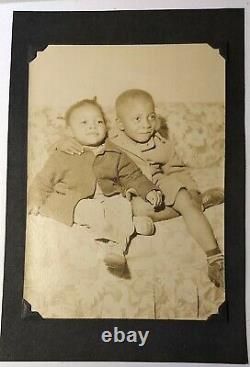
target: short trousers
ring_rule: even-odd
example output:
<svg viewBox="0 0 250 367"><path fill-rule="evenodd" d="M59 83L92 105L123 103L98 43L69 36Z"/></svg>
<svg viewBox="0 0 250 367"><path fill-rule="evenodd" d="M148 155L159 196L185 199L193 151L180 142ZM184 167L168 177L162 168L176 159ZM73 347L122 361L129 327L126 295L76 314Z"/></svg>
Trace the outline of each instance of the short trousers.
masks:
<svg viewBox="0 0 250 367"><path fill-rule="evenodd" d="M161 190L164 195L164 199L165 205L170 206L174 205L178 192L183 188L187 189L189 191L197 191L197 186L195 182L187 171L178 171L180 172L175 172L168 174L161 174L156 177L155 178L155 183Z"/></svg>

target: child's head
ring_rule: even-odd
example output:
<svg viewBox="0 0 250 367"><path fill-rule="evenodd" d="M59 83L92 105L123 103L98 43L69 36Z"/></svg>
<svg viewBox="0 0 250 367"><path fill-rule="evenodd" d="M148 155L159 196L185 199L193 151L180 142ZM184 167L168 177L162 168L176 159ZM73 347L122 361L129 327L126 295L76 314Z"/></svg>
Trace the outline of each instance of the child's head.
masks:
<svg viewBox="0 0 250 367"><path fill-rule="evenodd" d="M151 95L145 91L136 89L132 89L126 91L119 95L116 101L116 107L117 121L119 125L120 129L124 131L126 135L136 142L143 143L148 141L154 133L157 123L157 117L155 112L155 108L153 99Z"/></svg>
<svg viewBox="0 0 250 367"><path fill-rule="evenodd" d="M105 122L104 114L100 105L96 101L96 99L91 100L85 99L71 106L67 111L65 117L66 122L68 126L69 126L74 137L80 144L87 146L97 146L101 144L105 139L107 134L107 130Z"/></svg>

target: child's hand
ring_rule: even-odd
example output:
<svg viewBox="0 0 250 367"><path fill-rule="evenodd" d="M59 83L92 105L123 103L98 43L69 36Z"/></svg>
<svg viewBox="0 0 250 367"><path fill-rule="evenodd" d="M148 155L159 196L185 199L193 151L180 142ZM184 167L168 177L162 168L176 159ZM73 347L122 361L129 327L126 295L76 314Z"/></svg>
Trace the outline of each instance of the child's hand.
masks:
<svg viewBox="0 0 250 367"><path fill-rule="evenodd" d="M68 193L68 191L72 188L70 187L64 183L62 182L57 182L59 183L55 184L54 189L57 193L64 195Z"/></svg>
<svg viewBox="0 0 250 367"><path fill-rule="evenodd" d="M63 152L73 155L75 154L80 155L84 152L84 150L83 146L74 139L72 138L68 138L58 142L56 145L56 149Z"/></svg>
<svg viewBox="0 0 250 367"><path fill-rule="evenodd" d="M29 215L36 215L36 217L39 213L39 207L37 206L33 206L35 207L30 208L28 212Z"/></svg>
<svg viewBox="0 0 250 367"><path fill-rule="evenodd" d="M161 191L157 190L152 190L147 194L146 199L154 208L158 208L162 203L162 195Z"/></svg>

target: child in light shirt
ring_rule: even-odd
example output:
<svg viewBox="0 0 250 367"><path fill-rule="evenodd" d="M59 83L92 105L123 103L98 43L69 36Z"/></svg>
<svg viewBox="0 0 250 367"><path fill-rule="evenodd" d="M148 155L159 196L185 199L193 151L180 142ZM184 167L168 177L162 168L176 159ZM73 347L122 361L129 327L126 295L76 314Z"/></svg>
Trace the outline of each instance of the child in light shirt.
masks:
<svg viewBox="0 0 250 367"><path fill-rule="evenodd" d="M208 273L210 280L214 282L216 286L224 286L224 258L218 245L211 227L207 219L204 215L202 211L192 198L192 194L196 191L196 185L189 175L185 172L185 168L178 158L175 151L173 142L163 137L156 129L158 123L153 99L151 95L145 91L133 89L124 92L116 99L116 106L117 122L121 131L113 140L138 166L142 171L163 193L165 206L171 208L176 212L182 215L189 232L207 255Z"/></svg>

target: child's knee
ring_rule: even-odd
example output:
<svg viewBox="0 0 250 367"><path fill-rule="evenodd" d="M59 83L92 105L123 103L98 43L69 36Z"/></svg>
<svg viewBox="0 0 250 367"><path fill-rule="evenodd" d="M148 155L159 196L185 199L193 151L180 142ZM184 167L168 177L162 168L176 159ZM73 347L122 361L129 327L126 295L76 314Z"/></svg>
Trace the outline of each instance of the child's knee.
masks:
<svg viewBox="0 0 250 367"><path fill-rule="evenodd" d="M191 196L189 192L184 188L183 188L181 189L180 189L176 197L176 199L174 207L182 214L189 211L193 209L196 210L198 210L198 208L193 201Z"/></svg>
<svg viewBox="0 0 250 367"><path fill-rule="evenodd" d="M132 211L134 216L150 216L153 214L154 210L152 206L148 203L145 202L145 201L138 197L134 197L131 204L132 206Z"/></svg>
<svg viewBox="0 0 250 367"><path fill-rule="evenodd" d="M191 196L187 189L186 188L182 188L178 191L177 195L176 200L180 200L184 203L192 202L191 201Z"/></svg>
<svg viewBox="0 0 250 367"><path fill-rule="evenodd" d="M191 198L193 204L199 211L203 212L204 210L203 204L202 201L202 197L201 193L195 190L190 190L188 191Z"/></svg>

